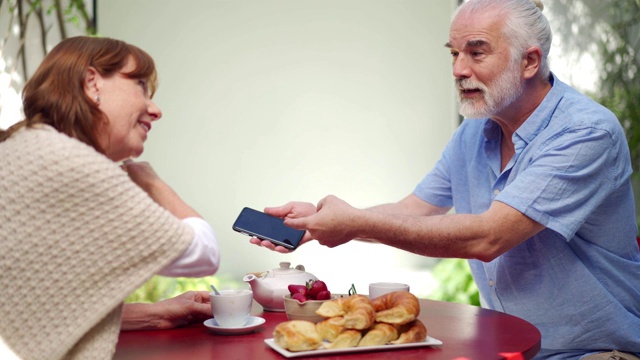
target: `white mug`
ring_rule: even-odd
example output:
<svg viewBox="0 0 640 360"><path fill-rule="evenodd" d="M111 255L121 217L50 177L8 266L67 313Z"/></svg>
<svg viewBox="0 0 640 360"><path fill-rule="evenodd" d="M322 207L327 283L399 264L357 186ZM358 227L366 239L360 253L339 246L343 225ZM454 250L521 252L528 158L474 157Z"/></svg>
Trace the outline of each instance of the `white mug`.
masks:
<svg viewBox="0 0 640 360"><path fill-rule="evenodd" d="M369 284L369 298L372 299L391 292L400 291L409 291L410 289L408 284L389 282L378 282Z"/></svg>
<svg viewBox="0 0 640 360"><path fill-rule="evenodd" d="M219 296L212 292L210 294L210 302L213 316L219 326L224 328L241 327L245 325L249 318L252 306L253 294L251 290L221 290Z"/></svg>

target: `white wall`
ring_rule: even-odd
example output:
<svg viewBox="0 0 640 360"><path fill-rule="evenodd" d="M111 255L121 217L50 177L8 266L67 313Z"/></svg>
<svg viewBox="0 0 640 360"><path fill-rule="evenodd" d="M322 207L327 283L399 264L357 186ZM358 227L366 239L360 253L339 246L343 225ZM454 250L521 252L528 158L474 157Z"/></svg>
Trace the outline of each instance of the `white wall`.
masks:
<svg viewBox="0 0 640 360"><path fill-rule="evenodd" d="M282 260L305 265L308 271L325 280L334 292L346 292L352 282L364 294L369 281L401 280L409 282L413 290L424 293L430 285L427 270L434 261L380 245L352 243L330 250L313 242L286 256L250 245L247 237L231 231L231 226L242 206L260 209L294 200L316 202L331 192L359 208L398 200L411 192L418 181L431 168L457 124L449 52L442 46L448 39L448 24L455 1L395 0L135 0L100 0L97 7L99 34L121 39L146 49L157 61L161 84L155 99L164 116L152 129L143 158L215 227L222 249L222 265L218 274L237 281L246 273L274 268Z"/></svg>

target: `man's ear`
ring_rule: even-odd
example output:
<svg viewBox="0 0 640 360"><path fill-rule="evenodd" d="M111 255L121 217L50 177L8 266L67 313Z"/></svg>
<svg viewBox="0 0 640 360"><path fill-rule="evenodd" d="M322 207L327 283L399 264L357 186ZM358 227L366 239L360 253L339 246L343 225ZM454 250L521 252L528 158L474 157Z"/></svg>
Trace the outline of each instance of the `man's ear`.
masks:
<svg viewBox="0 0 640 360"><path fill-rule="evenodd" d="M99 95L102 84L102 77L94 67L88 67L85 72L84 81L84 86L85 92L89 98L93 99L97 102L99 102Z"/></svg>
<svg viewBox="0 0 640 360"><path fill-rule="evenodd" d="M526 79L530 79L536 76L539 70L542 63L542 52L540 48L535 46L527 49L525 57L523 59L524 66L523 71L523 77Z"/></svg>

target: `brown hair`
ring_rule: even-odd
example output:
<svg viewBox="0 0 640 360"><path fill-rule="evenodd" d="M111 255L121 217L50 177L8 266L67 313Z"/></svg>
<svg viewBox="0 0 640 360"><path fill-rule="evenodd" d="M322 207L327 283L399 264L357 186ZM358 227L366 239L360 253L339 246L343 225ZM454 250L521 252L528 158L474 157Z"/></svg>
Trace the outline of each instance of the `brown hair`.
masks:
<svg viewBox="0 0 640 360"><path fill-rule="evenodd" d="M25 119L4 132L0 131L0 142L22 127L41 123L50 125L60 132L77 139L93 147L99 152L104 153L98 142L97 134L103 126L108 126L108 118L98 107L95 100L88 97L85 92L84 85L86 70L91 66L104 77L115 76L126 64L129 59L133 60L135 67L131 72L121 74L131 79L144 79L148 81L150 94L153 95L157 86L157 75L153 59L145 52L137 47L115 39L80 36L63 40L50 51L23 89L23 106Z"/></svg>

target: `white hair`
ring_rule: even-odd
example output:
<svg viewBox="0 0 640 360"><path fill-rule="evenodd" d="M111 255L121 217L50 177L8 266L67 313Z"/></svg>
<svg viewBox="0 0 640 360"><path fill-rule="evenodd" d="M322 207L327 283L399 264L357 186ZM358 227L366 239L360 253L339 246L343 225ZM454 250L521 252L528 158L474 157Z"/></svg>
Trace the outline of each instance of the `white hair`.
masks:
<svg viewBox="0 0 640 360"><path fill-rule="evenodd" d="M512 46L511 55L514 59L522 56L528 47L535 46L540 48L542 52L542 59L538 76L544 79L548 79L550 71L548 60L552 39L552 34L550 26L547 19L542 13L544 7L541 0L471 0L462 4L455 12L454 17L463 10L470 13L481 12L486 12L486 10L495 10L506 18L503 32Z"/></svg>

